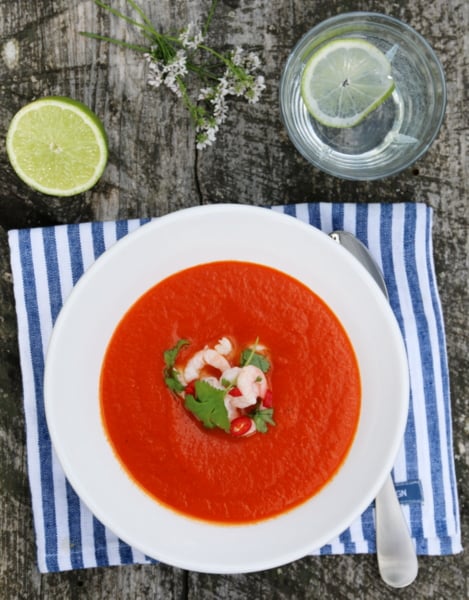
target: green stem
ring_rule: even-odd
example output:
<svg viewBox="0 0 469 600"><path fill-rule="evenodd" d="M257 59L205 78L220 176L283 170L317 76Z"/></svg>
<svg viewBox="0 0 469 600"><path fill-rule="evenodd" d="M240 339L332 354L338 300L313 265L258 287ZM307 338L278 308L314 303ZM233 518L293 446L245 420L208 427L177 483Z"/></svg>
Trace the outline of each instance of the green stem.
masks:
<svg viewBox="0 0 469 600"><path fill-rule="evenodd" d="M155 33L157 33L151 21L150 20L140 7L132 0L127 0L130 5L140 16L144 22L149 28L151 30Z"/></svg>
<svg viewBox="0 0 469 600"><path fill-rule="evenodd" d="M147 38L152 39L155 35L159 34L148 20L144 23L137 21L106 4L100 0L94 0L95 4L128 23L142 30L143 33Z"/></svg>
<svg viewBox="0 0 469 600"><path fill-rule="evenodd" d="M203 66L190 62L186 63L188 70L198 75L201 79L210 80L219 80L219 75Z"/></svg>
<svg viewBox="0 0 469 600"><path fill-rule="evenodd" d="M150 48L142 46L125 42L124 41L88 32L78 32L82 35L89 38L104 41L139 52L143 53L147 53Z"/></svg>
<svg viewBox="0 0 469 600"><path fill-rule="evenodd" d="M160 52L161 56L156 56L155 58L164 60L162 61L167 64L175 56L176 52L174 46L167 42L170 40L167 36L157 33L154 37L153 41L155 46L157 46Z"/></svg>
<svg viewBox="0 0 469 600"><path fill-rule="evenodd" d="M203 44L198 44L198 48L205 51L209 53L213 56L217 58L225 64L230 67L232 67L232 61L213 49Z"/></svg>
<svg viewBox="0 0 469 600"><path fill-rule="evenodd" d="M204 39L208 32L212 19L214 15L218 0L212 0L212 1L202 32Z"/></svg>
<svg viewBox="0 0 469 600"><path fill-rule="evenodd" d="M156 60L161 60L165 63L170 62L174 57L176 53L175 46L183 47L180 39L171 35L162 34L157 31L147 16L134 0L126 0L132 9L139 15L143 22L138 21L115 9L101 0L94 0L95 4L117 17L141 30L142 34L152 43L150 48L101 35L87 32L79 32L83 35L89 38L100 40L143 53L150 53L154 56ZM218 77L214 72L193 62L188 62L188 69L202 77L208 79L217 79ZM236 68L229 59L207 46L202 44L197 47L205 51L213 56L227 67L236 72ZM206 35L214 14L218 0L212 0L205 24L203 30L203 37Z"/></svg>
<svg viewBox="0 0 469 600"><path fill-rule="evenodd" d="M257 346L259 342L259 337L256 337L256 339L253 346L251 347L251 351L243 365L244 366L246 366L250 364L254 355L256 352Z"/></svg>
<svg viewBox="0 0 469 600"><path fill-rule="evenodd" d="M198 48L207 52L224 63L227 68L240 80L246 80L246 74L243 68L239 67L233 63L232 59L221 54L212 48L209 47L202 44L199 44Z"/></svg>
<svg viewBox="0 0 469 600"><path fill-rule="evenodd" d="M178 86L181 92L183 102L188 110L193 121L196 126L198 118L197 112L197 108L191 100L187 92L187 89L182 79L178 76L176 79L178 83Z"/></svg>

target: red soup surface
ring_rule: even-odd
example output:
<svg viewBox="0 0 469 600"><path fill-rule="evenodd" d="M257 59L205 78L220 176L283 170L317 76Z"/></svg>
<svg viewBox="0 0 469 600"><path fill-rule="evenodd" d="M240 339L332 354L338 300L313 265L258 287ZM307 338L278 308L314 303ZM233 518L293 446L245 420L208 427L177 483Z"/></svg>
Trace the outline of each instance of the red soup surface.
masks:
<svg viewBox="0 0 469 600"><path fill-rule="evenodd" d="M272 268L245 262L221 261L189 268L167 278L150 289L131 307L117 327L108 347L101 373L101 410L105 430L116 455L131 478L152 497L171 508L196 518L225 523L252 522L275 516L296 506L313 496L333 477L344 460L353 440L359 418L361 393L359 372L353 348L340 322L324 302L302 283ZM242 346L258 338L269 350L272 366L269 376L273 393L275 426L249 437L235 438L218 429L207 429L184 408L182 400L168 390L163 379L163 353L183 337L191 342L180 353L188 355L225 335L232 336Z"/></svg>

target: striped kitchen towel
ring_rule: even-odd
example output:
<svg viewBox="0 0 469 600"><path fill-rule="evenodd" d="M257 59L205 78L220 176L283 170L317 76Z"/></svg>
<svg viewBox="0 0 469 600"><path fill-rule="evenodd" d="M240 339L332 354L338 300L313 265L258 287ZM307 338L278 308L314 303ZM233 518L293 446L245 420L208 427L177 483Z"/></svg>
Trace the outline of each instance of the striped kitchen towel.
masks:
<svg viewBox="0 0 469 600"><path fill-rule="evenodd" d="M411 392L408 422L404 440L393 470L394 481L419 554L442 555L461 552L458 502L454 467L448 373L442 312L435 279L432 251L432 209L422 204L341 204L313 203L273 207L275 211L287 213L327 232L337 229L344 229L354 234L366 244L382 268L389 290L391 304L403 334L409 359ZM155 562L119 539L92 515L68 483L52 449L45 419L43 397L43 378L45 354L53 325L62 305L85 270L89 268L99 255L128 233L145 224L146 219L114 222L89 223L9 231L9 238L17 315L27 435L28 469L31 489L39 568L42 573L97 566ZM375 551L373 504L340 536L318 550L315 554L371 553Z"/></svg>

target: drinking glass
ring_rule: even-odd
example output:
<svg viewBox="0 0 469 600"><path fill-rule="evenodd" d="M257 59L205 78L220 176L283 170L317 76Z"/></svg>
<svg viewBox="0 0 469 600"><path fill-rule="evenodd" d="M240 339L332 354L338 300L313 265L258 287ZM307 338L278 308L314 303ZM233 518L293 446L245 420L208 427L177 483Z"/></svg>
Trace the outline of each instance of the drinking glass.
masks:
<svg viewBox="0 0 469 600"><path fill-rule="evenodd" d="M395 174L408 167L426 152L434 140L440 128L444 115L446 103L446 88L443 69L435 53L423 37L408 25L392 17L378 13L362 12L353 12L338 15L320 23L303 36L294 48L285 65L280 84L280 105L282 118L291 140L301 154L315 166L332 175L351 180L372 180ZM302 73L311 56L324 45L339 39L362 39L372 44L383 52L391 63L391 74L396 86L391 96L356 126L345 128L328 127L319 123L308 111L302 99L300 89Z"/></svg>

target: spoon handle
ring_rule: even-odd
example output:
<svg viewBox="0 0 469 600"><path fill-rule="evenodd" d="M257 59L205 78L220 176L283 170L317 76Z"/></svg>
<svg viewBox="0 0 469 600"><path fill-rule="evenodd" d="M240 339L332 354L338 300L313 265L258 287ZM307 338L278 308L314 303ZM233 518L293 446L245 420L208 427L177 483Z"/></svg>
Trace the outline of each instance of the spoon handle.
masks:
<svg viewBox="0 0 469 600"><path fill-rule="evenodd" d="M404 587L411 584L417 576L418 570L418 562L416 553L390 474L375 500L376 516L376 535L378 564L381 577L389 585L396 588ZM383 275L366 246L351 233L344 231L334 231L329 234L331 238L343 246L366 268L387 298L389 298Z"/></svg>
<svg viewBox="0 0 469 600"><path fill-rule="evenodd" d="M391 476L386 479L384 486L378 494L375 501L376 519L376 535L378 566L382 579L389 585L395 588L400 588L410 585L416 577L418 572L418 562L414 546L398 500Z"/></svg>

